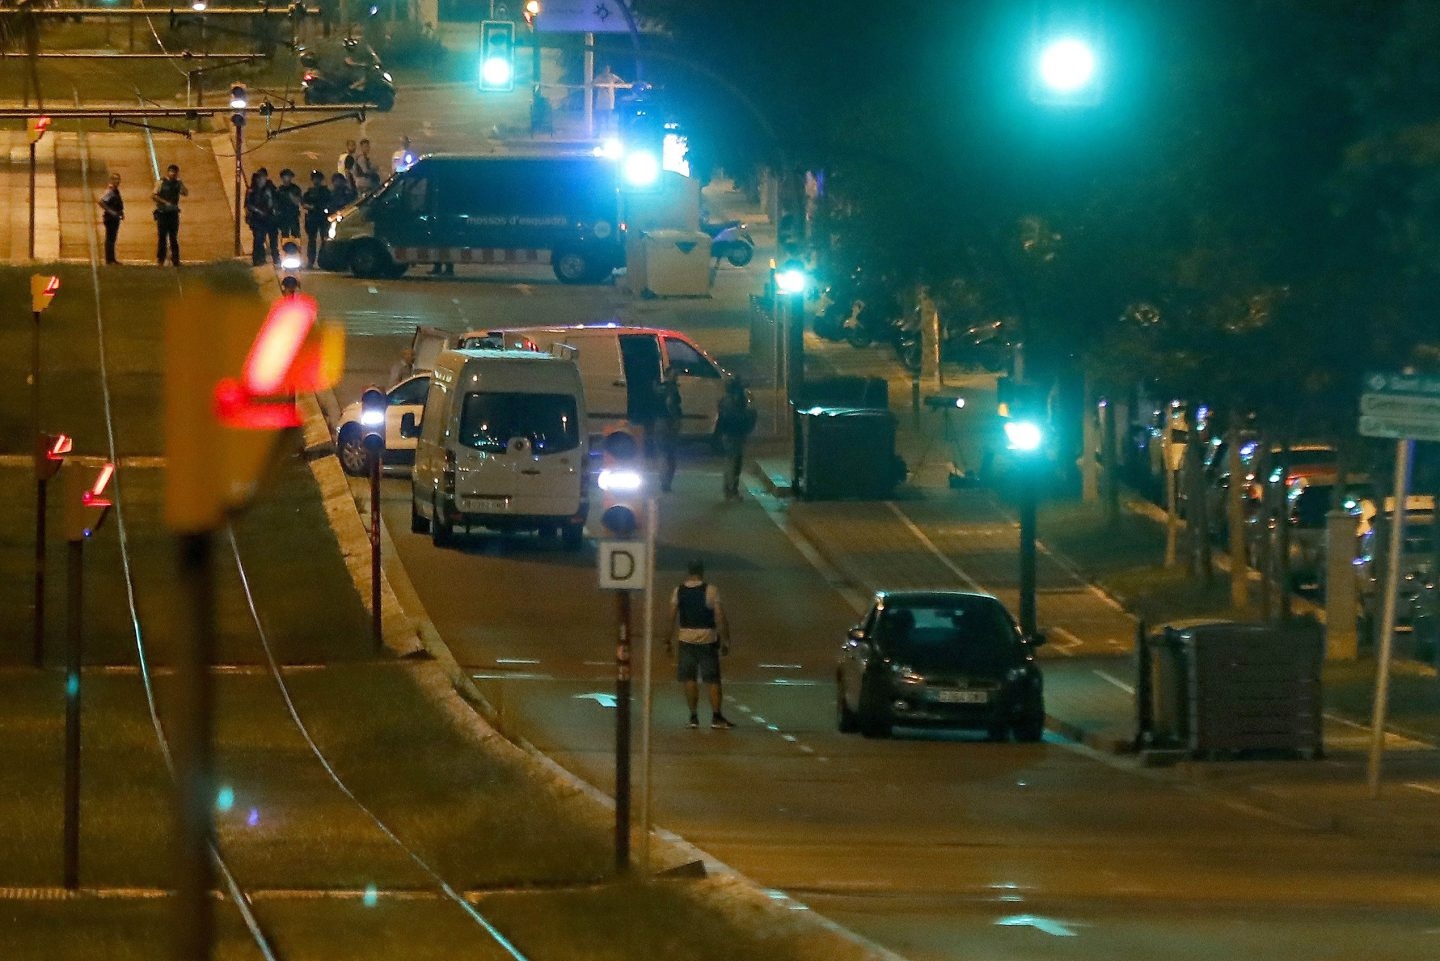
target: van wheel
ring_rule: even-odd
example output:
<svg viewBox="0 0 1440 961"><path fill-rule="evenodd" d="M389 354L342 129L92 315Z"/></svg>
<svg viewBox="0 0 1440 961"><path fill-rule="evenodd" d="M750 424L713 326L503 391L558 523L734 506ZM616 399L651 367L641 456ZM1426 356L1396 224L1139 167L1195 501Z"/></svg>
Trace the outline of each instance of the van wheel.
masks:
<svg viewBox="0 0 1440 961"><path fill-rule="evenodd" d="M555 275L561 283L576 284L590 282L596 277L596 267L584 253L574 248L557 250L553 258L552 265Z"/></svg>
<svg viewBox="0 0 1440 961"><path fill-rule="evenodd" d="M351 255L351 271L356 278L373 279L385 277L394 269L395 263L386 250L379 244L373 241L366 241L357 244Z"/></svg>
<svg viewBox="0 0 1440 961"><path fill-rule="evenodd" d="M431 523L419 513L417 506L412 497L411 510L411 532L417 534L426 534L430 532L431 528Z"/></svg>
<svg viewBox="0 0 1440 961"><path fill-rule="evenodd" d="M562 530L562 545L566 551L575 551L582 548L584 540L584 523L567 523Z"/></svg>
<svg viewBox="0 0 1440 961"><path fill-rule="evenodd" d="M358 425L350 425L340 431L337 444L337 456L345 473L352 476L364 476L368 473L369 459L369 452L365 449Z"/></svg>
<svg viewBox="0 0 1440 961"><path fill-rule="evenodd" d="M432 544L439 549L451 546L454 542L453 527L445 518L445 514L437 500L434 504L431 526Z"/></svg>

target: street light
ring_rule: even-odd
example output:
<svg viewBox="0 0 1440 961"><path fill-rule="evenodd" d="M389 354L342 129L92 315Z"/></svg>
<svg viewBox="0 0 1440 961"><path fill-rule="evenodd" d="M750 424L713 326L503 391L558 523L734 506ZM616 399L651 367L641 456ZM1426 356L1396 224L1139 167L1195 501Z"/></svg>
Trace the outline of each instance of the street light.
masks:
<svg viewBox="0 0 1440 961"><path fill-rule="evenodd" d="M1053 106L1093 106L1099 102L1103 71L1100 57L1094 44L1088 40L1074 35L1055 37L1037 47L1032 68L1032 99L1038 103Z"/></svg>

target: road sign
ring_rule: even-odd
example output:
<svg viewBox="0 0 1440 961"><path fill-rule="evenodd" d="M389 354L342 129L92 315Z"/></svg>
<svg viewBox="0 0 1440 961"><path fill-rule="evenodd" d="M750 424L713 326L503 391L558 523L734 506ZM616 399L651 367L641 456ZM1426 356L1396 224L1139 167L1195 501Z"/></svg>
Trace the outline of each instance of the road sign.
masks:
<svg viewBox="0 0 1440 961"><path fill-rule="evenodd" d="M542 0L541 8L535 19L535 26L538 31L549 33L566 32L587 33L629 33L629 22L622 7L624 0Z"/></svg>
<svg viewBox="0 0 1440 961"><path fill-rule="evenodd" d="M1365 392L1361 395L1359 432L1364 436L1384 438L1440 441L1440 377L1421 375L1371 372L1365 375L1363 385Z"/></svg>
<svg viewBox="0 0 1440 961"><path fill-rule="evenodd" d="M599 586L603 589L637 591L645 589L648 569L646 561L646 545L644 541L605 540L599 543L598 557L599 565Z"/></svg>

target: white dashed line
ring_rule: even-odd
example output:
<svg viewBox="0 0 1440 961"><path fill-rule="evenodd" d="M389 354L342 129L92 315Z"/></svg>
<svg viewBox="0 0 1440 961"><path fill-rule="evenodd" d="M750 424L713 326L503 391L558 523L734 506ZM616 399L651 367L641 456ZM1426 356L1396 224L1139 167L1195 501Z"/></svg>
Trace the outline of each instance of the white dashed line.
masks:
<svg viewBox="0 0 1440 961"><path fill-rule="evenodd" d="M1063 643L1055 645L1056 649L1066 656L1074 656L1074 649L1083 645L1081 639L1063 628L1057 627L1051 627L1047 629L1047 633L1062 638Z"/></svg>
<svg viewBox="0 0 1440 961"><path fill-rule="evenodd" d="M1405 786L1423 792L1440 795L1440 787L1413 782L1406 782Z"/></svg>
<svg viewBox="0 0 1440 961"><path fill-rule="evenodd" d="M1093 669L1092 672L1104 680L1129 694L1135 694L1133 686L1127 684L1104 671L1097 669Z"/></svg>
<svg viewBox="0 0 1440 961"><path fill-rule="evenodd" d="M520 658L497 658L494 663L501 664L518 664L537 665L541 663L540 659Z"/></svg>

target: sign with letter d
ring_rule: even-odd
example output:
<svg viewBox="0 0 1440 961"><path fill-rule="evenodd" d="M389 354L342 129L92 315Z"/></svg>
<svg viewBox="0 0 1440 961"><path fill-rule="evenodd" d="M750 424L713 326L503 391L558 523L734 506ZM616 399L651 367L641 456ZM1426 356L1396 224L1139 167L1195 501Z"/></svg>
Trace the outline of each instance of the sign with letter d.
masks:
<svg viewBox="0 0 1440 961"><path fill-rule="evenodd" d="M604 589L637 591L645 589L648 568L645 541L628 541L606 540L599 543L598 557L599 567L599 586Z"/></svg>

